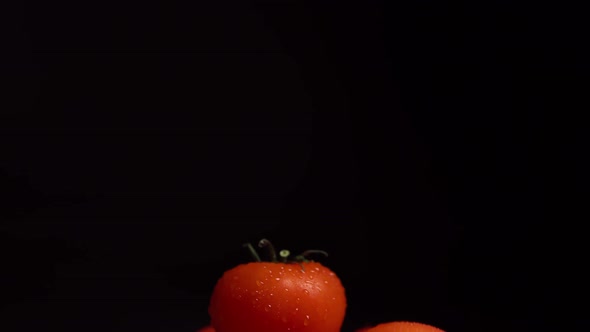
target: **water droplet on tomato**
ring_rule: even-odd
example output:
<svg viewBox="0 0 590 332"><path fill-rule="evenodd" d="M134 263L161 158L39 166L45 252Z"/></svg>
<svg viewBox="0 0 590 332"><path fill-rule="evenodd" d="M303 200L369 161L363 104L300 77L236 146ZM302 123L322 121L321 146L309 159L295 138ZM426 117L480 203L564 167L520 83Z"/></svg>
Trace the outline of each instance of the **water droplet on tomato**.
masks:
<svg viewBox="0 0 590 332"><path fill-rule="evenodd" d="M313 279L315 277L313 275L309 275L309 279Z"/></svg>
<svg viewBox="0 0 590 332"><path fill-rule="evenodd" d="M305 289L302 291L307 295L309 295L309 290Z"/></svg>
<svg viewBox="0 0 590 332"><path fill-rule="evenodd" d="M299 311L299 308L297 307L296 306L295 311Z"/></svg>
<svg viewBox="0 0 590 332"><path fill-rule="evenodd" d="M280 281L282 279L278 277L274 279L277 281Z"/></svg>
<svg viewBox="0 0 590 332"><path fill-rule="evenodd" d="M320 271L319 267L315 267L314 270L316 271Z"/></svg>
<svg viewBox="0 0 590 332"><path fill-rule="evenodd" d="M304 326L308 326L310 322L310 316L308 315L306 315L303 323Z"/></svg>
<svg viewBox="0 0 590 332"><path fill-rule="evenodd" d="M284 289L287 293L289 290L288 288L284 288Z"/></svg>
<svg viewBox="0 0 590 332"><path fill-rule="evenodd" d="M267 313L268 312L272 309L272 305L270 304L268 304L268 305L264 307L264 309Z"/></svg>
<svg viewBox="0 0 590 332"><path fill-rule="evenodd" d="M271 293L268 295L273 296L274 296L274 293Z"/></svg>
<svg viewBox="0 0 590 332"><path fill-rule="evenodd" d="M292 272L292 268L288 268L287 271Z"/></svg>
<svg viewBox="0 0 590 332"><path fill-rule="evenodd" d="M328 280L324 280L324 284L328 284L329 283Z"/></svg>
<svg viewBox="0 0 590 332"><path fill-rule="evenodd" d="M259 280L256 280L256 282L257 286L261 286L264 285L264 282Z"/></svg>

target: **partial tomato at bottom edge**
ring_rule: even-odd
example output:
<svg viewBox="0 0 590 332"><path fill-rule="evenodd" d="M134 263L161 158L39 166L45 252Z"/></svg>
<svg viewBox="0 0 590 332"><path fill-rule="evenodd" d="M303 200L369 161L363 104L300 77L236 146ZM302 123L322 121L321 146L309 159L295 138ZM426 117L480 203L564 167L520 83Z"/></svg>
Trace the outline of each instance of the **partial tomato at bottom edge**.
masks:
<svg viewBox="0 0 590 332"><path fill-rule="evenodd" d="M394 322L390 322L382 323L372 327L363 327L356 330L355 332L445 332L443 330L433 326L422 323L417 322L403 321L396 321Z"/></svg>
<svg viewBox="0 0 590 332"><path fill-rule="evenodd" d="M208 325L209 326L205 326L197 330L196 332L215 332L215 330L212 326Z"/></svg>

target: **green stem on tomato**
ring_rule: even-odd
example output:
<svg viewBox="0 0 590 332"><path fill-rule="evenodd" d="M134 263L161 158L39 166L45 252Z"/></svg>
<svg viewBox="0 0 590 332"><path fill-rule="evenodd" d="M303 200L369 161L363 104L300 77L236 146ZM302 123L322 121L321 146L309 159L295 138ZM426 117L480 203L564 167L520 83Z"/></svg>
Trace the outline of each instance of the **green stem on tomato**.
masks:
<svg viewBox="0 0 590 332"><path fill-rule="evenodd" d="M281 262L286 263L287 263L289 255L290 255L290 251L288 250L281 250L279 253L280 258L281 256Z"/></svg>
<svg viewBox="0 0 590 332"><path fill-rule="evenodd" d="M247 248L252 256L256 262L260 262L262 261L260 257L254 248L250 243L245 243L243 246Z"/></svg>
<svg viewBox="0 0 590 332"><path fill-rule="evenodd" d="M271 242L267 239L261 239L258 244L258 246L262 248L264 247L268 247L269 252L271 260L271 262L278 262L276 251L274 247Z"/></svg>
<svg viewBox="0 0 590 332"><path fill-rule="evenodd" d="M302 263L310 262L309 256L315 254L320 254L326 257L328 256L328 252L321 250L307 250L299 255L295 256L293 260L289 260L290 252L289 250L281 250L278 256L275 248L271 242L267 239L263 238L258 242L258 247L262 248L267 246L270 257L270 262L276 263L280 262L285 263L298 263L303 267ZM261 258L253 246L249 243L245 243L243 246L247 248L252 256L256 262L262 262Z"/></svg>
<svg viewBox="0 0 590 332"><path fill-rule="evenodd" d="M326 251L320 250L307 250L300 254L300 256L307 258L309 255L314 254L320 254L326 257L328 257L328 253Z"/></svg>

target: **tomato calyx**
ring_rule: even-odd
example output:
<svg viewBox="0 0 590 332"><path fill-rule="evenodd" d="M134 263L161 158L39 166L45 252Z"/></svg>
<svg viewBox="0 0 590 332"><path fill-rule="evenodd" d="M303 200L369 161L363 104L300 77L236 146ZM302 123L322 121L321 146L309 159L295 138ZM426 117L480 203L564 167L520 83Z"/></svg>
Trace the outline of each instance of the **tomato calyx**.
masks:
<svg viewBox="0 0 590 332"><path fill-rule="evenodd" d="M279 251L278 256L274 246L268 239L262 238L258 243L258 247L262 248L266 247L268 250L270 258L270 262L275 263L293 263L300 264L303 269L302 263L312 262L314 261L308 257L315 254L320 254L326 257L328 256L328 252L321 250L307 250L291 259L289 258L290 254L291 254L289 250L284 249ZM253 258L257 262L262 262L262 260L255 249L251 243L245 243L244 245L249 251Z"/></svg>

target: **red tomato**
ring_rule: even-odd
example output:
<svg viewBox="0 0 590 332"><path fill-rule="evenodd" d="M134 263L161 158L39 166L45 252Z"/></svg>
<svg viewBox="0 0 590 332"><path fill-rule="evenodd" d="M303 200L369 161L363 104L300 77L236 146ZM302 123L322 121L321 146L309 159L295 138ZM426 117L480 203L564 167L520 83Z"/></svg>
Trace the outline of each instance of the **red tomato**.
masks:
<svg viewBox="0 0 590 332"><path fill-rule="evenodd" d="M215 329L211 326L206 326L204 327L203 327L197 330L196 332L215 332Z"/></svg>
<svg viewBox="0 0 590 332"><path fill-rule="evenodd" d="M362 331L363 332L444 332L444 331L435 327L421 323L415 322L401 322L390 322L379 324L371 328L362 328L356 331L358 332Z"/></svg>
<svg viewBox="0 0 590 332"><path fill-rule="evenodd" d="M345 315L346 305L345 289L337 275L322 264L308 261L292 262L277 262L274 254L273 262L256 262L239 265L225 272L218 281L211 296L209 310L212 325L217 332L340 332Z"/></svg>

